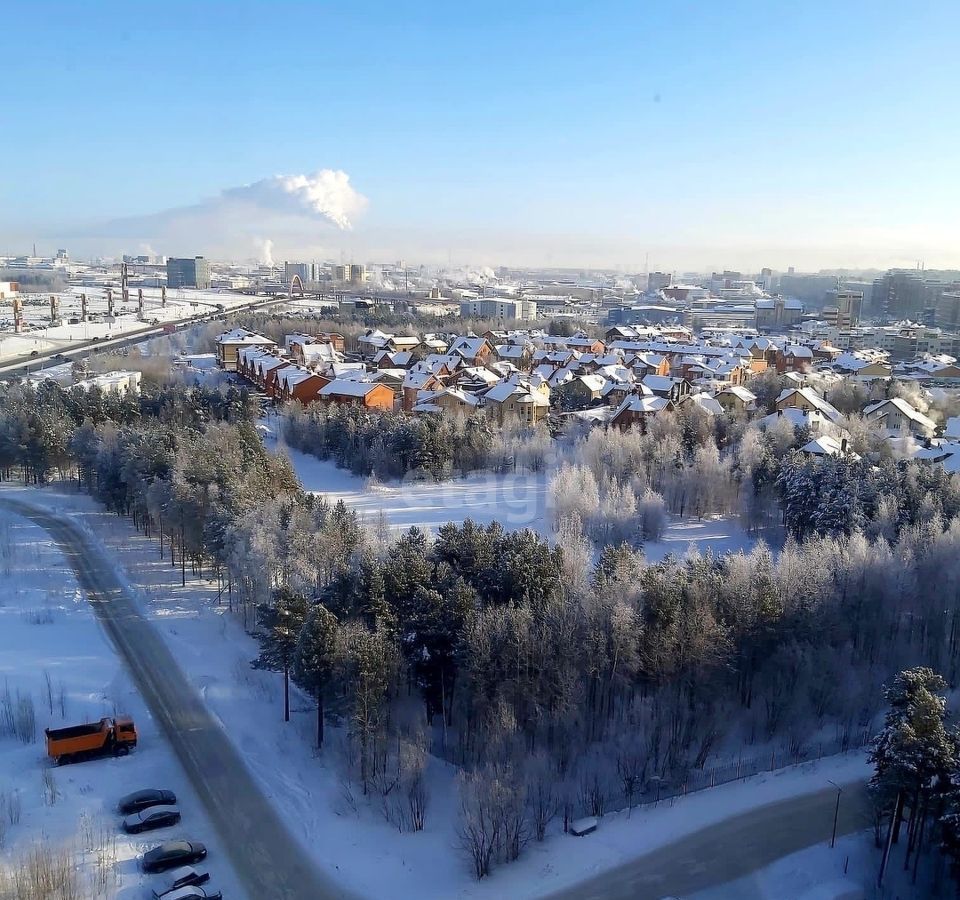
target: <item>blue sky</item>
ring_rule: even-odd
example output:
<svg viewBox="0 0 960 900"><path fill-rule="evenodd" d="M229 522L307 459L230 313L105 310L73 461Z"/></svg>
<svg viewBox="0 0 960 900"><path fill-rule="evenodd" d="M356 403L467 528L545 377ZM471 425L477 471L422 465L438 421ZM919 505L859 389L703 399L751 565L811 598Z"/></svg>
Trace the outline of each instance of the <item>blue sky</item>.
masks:
<svg viewBox="0 0 960 900"><path fill-rule="evenodd" d="M109 254L131 249L145 234L89 228L94 223L184 207L269 176L342 169L369 204L348 233L317 222L267 221L262 229L282 253L420 258L430 261L591 264L669 267L908 264L960 265L959 62L960 2L944 2L567 2L543 3L68 3L9 4L1 19L11 52L4 69L7 139L0 143L0 252L74 238L73 245ZM213 243L196 251L256 255L244 238L192 234L187 226L160 234L168 243ZM190 252L187 246L154 246L160 252Z"/></svg>

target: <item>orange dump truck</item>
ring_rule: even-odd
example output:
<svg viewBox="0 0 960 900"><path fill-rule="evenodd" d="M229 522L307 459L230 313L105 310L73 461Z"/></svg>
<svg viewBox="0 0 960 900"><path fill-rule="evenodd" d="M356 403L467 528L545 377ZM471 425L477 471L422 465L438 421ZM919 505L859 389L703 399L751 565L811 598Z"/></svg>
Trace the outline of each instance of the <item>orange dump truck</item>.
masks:
<svg viewBox="0 0 960 900"><path fill-rule="evenodd" d="M59 765L110 754L117 756L126 754L137 746L137 733L133 720L128 717L111 718L106 716L98 722L58 729L46 729L47 753Z"/></svg>

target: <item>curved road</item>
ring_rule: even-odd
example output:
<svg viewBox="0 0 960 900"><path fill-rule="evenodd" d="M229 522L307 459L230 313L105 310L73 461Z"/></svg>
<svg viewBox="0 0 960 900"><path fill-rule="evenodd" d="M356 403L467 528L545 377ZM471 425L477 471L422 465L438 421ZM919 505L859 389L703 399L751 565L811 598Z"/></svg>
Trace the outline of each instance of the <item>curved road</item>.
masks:
<svg viewBox="0 0 960 900"><path fill-rule="evenodd" d="M322 900L353 897L308 860L269 800L263 794L230 741L178 665L160 635L140 612L137 603L119 579L98 545L74 523L20 501L0 497L0 503L46 530L61 548L104 627L130 671L143 698L164 731L212 821L251 900Z"/></svg>
<svg viewBox="0 0 960 900"><path fill-rule="evenodd" d="M754 809L702 829L609 871L550 895L548 900L658 900L665 897L683 897L699 891L718 887L748 875L780 858L812 845L830 840L837 795L836 789L828 788L818 792L791 798ZM843 785L839 815L838 836L870 827L866 782Z"/></svg>

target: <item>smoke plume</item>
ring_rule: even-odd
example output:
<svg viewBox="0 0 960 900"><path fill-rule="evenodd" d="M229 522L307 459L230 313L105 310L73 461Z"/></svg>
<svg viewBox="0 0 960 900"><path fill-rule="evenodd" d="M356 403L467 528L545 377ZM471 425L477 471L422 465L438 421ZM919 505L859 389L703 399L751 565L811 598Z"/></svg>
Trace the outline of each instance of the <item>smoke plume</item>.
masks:
<svg viewBox="0 0 960 900"><path fill-rule="evenodd" d="M338 170L322 169L310 175L276 175L237 187L227 188L218 194L195 203L141 216L119 218L87 228L69 237L76 244L95 243L102 247L106 239L118 249L148 243L166 255L205 255L243 258L254 248L267 264L271 264L277 245L287 252L298 247L318 254L336 233L349 230L368 204L367 198L354 188L347 173ZM272 235L270 241L263 238L264 233Z"/></svg>
<svg viewBox="0 0 960 900"><path fill-rule="evenodd" d="M324 219L344 230L351 228L351 218L365 208L367 200L352 187L347 172L324 169L312 175L273 176L244 186L229 189L223 192L220 198L222 202L239 201L249 203L264 210L293 214L303 214Z"/></svg>

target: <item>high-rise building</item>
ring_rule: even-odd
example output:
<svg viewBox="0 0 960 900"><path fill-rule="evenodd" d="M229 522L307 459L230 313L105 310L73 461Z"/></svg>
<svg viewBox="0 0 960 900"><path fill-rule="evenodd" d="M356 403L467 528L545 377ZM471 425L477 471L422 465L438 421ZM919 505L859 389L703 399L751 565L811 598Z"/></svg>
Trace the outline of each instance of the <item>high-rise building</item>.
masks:
<svg viewBox="0 0 960 900"><path fill-rule="evenodd" d="M672 274L661 272L649 272L647 279L647 288L648 292L654 293L668 286L672 283Z"/></svg>
<svg viewBox="0 0 960 900"><path fill-rule="evenodd" d="M915 270L892 270L874 281L872 296L872 309L874 314L882 318L916 318L921 316L927 304L927 292L922 273Z"/></svg>
<svg viewBox="0 0 960 900"><path fill-rule="evenodd" d="M827 304L823 309L823 317L828 324L843 330L848 330L859 323L863 302L863 292L851 290L837 290L827 292Z"/></svg>
<svg viewBox="0 0 960 900"><path fill-rule="evenodd" d="M937 327L953 330L960 330L960 284L956 289L944 290L940 295L936 307L935 323Z"/></svg>
<svg viewBox="0 0 960 900"><path fill-rule="evenodd" d="M311 280L315 280L311 276L311 272L312 266L308 263L302 263L285 261L284 266L284 279L287 284L291 282L295 276L299 277L301 282L305 283Z"/></svg>
<svg viewBox="0 0 960 900"><path fill-rule="evenodd" d="M365 265L352 264L349 266L348 279L351 284L359 284L365 282L367 277Z"/></svg>
<svg viewBox="0 0 960 900"><path fill-rule="evenodd" d="M167 263L167 287L174 288L191 287L201 289L209 289L211 282L209 261L201 256L191 258L168 258Z"/></svg>

